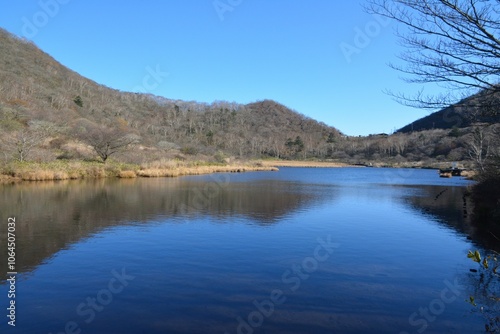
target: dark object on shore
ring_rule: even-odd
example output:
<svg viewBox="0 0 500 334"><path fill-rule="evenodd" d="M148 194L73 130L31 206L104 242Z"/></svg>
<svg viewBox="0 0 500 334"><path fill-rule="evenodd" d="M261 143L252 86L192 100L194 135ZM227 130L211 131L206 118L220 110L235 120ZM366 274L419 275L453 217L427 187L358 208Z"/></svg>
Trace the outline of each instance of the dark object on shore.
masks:
<svg viewBox="0 0 500 334"><path fill-rule="evenodd" d="M448 177L457 176L461 176L463 171L465 171L464 169L456 168L448 168L446 169L440 169L439 172L440 177Z"/></svg>
<svg viewBox="0 0 500 334"><path fill-rule="evenodd" d="M368 167L374 167L372 163L356 163L352 166Z"/></svg>

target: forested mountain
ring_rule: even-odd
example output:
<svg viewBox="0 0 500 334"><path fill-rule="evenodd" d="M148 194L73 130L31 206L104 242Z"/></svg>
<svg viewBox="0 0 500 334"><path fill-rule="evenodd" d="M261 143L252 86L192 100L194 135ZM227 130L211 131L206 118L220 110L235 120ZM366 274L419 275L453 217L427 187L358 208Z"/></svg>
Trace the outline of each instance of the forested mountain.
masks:
<svg viewBox="0 0 500 334"><path fill-rule="evenodd" d="M409 162L425 165L470 159L470 143L473 138L471 123L469 115L479 115L472 108L450 107L455 114L444 110L414 123L391 135L382 134L363 137L349 137L332 127L314 120L271 100L264 100L244 105L225 101L206 103L178 100L146 94L125 92L109 88L85 78L65 67L31 43L0 29L0 162L19 161L89 160L96 159L104 161L111 156L118 161L139 164L165 159L196 159L223 162L228 158L265 158L300 159L319 158L351 163L377 163L381 165L398 165ZM488 121L498 122L498 114L493 114Z"/></svg>
<svg viewBox="0 0 500 334"><path fill-rule="evenodd" d="M491 124L500 123L500 96L496 95L485 96L483 92L464 99L458 103L431 114L407 125L396 132L407 133L415 131L438 129L466 128L471 126L476 123L486 123Z"/></svg>
<svg viewBox="0 0 500 334"><path fill-rule="evenodd" d="M84 150L76 144L82 138L77 136L82 128L88 133L99 135L102 124L109 128L119 128L121 134L133 135L135 148L126 155L127 161L134 162L157 158L168 153L212 155L219 151L228 155L254 157L263 155L300 158L326 153L328 141L341 136L338 130L300 114L274 101L266 100L245 105L223 101L208 103L174 100L147 94L141 94L118 91L93 82L66 68L31 43L1 29L0 34L0 126L4 133L3 148L5 152L10 149L5 134L32 131L42 128L51 129L50 141L30 152L33 159L48 159L60 157L75 157L82 154Z"/></svg>

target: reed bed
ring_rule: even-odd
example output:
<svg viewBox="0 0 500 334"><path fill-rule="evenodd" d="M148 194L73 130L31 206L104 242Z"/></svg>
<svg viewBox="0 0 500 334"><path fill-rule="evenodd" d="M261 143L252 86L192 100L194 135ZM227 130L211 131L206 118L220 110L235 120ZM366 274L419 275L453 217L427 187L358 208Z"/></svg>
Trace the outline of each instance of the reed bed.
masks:
<svg viewBox="0 0 500 334"><path fill-rule="evenodd" d="M231 166L208 166L186 167L180 167L168 169L151 168L139 170L137 173L138 176L143 177L175 177L187 175L199 175L215 173L236 173L252 171L276 171L279 169L275 167L259 166Z"/></svg>
<svg viewBox="0 0 500 334"><path fill-rule="evenodd" d="M0 184L11 184L16 183L22 181L21 179L13 177L14 176L5 175L1 175L0 173Z"/></svg>
<svg viewBox="0 0 500 334"><path fill-rule="evenodd" d="M127 170L125 171L120 171L118 175L119 178L135 178L137 177L137 173L135 171Z"/></svg>
<svg viewBox="0 0 500 334"><path fill-rule="evenodd" d="M70 178L68 173L60 171L40 170L36 171L23 171L15 174L17 175L15 176L25 181L36 181L59 180L66 180Z"/></svg>
<svg viewBox="0 0 500 334"><path fill-rule="evenodd" d="M126 179L130 179L140 177L176 177L186 175L200 175L204 174L217 173L257 171L272 171L279 170L275 167L256 165L203 165L203 161L189 162L183 162L162 160L141 165L129 165L111 162L105 164L97 162L73 161L59 161L48 163L16 163L3 167L0 173L0 183L10 183L18 181L50 181L80 179L94 179L112 177L116 177Z"/></svg>
<svg viewBox="0 0 500 334"><path fill-rule="evenodd" d="M79 179L94 179L110 177L117 177L123 171L133 171L140 167L116 163L104 164L93 161L55 161L47 163L36 163L18 162L3 166L0 171L3 179L30 181L49 181ZM128 177L132 177L129 172Z"/></svg>
<svg viewBox="0 0 500 334"><path fill-rule="evenodd" d="M333 162L311 161L292 161L270 160L264 160L259 163L263 166L286 167L298 167L315 168L328 167L333 168L348 167L353 166L348 164L343 163Z"/></svg>

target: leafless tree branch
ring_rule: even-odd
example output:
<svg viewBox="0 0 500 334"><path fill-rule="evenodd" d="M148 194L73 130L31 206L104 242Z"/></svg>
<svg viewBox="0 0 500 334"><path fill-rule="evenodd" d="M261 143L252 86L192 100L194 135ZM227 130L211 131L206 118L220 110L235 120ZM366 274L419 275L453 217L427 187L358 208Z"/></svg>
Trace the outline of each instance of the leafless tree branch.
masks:
<svg viewBox="0 0 500 334"><path fill-rule="evenodd" d="M495 95L500 92L500 0L367 0L366 10L370 13L384 16L397 22L399 27L396 33L401 45L407 50L398 55L405 65L390 64L391 67L403 73L406 82L418 84L438 83L450 92L441 96L423 95L421 90L414 96L398 94L393 95L398 101L414 107L435 109L445 107L463 100L467 96L482 92L483 96Z"/></svg>

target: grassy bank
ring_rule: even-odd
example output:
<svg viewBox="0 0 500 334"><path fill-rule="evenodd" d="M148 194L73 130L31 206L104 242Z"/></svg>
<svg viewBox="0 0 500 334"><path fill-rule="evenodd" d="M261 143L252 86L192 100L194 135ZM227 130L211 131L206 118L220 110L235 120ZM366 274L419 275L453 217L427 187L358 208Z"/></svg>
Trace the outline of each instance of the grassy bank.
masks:
<svg viewBox="0 0 500 334"><path fill-rule="evenodd" d="M79 161L67 161L61 160L46 163L24 162L10 162L1 166L0 175L0 179L4 182L35 181L63 180L93 178L117 177L123 171L136 169L140 166L112 162L105 164L99 162Z"/></svg>
<svg viewBox="0 0 500 334"><path fill-rule="evenodd" d="M173 169L146 169L140 170L135 174L140 177L174 177L186 175L198 175L216 173L236 173L252 171L275 171L279 170L275 167L254 166L234 165L229 165L225 166L209 166L187 167L181 167Z"/></svg>
<svg viewBox="0 0 500 334"><path fill-rule="evenodd" d="M348 167L352 167L352 165L336 162L309 161L289 160L265 160L261 162L262 166L271 167L296 167L317 168L326 167L333 168Z"/></svg>
<svg viewBox="0 0 500 334"><path fill-rule="evenodd" d="M160 177L174 177L186 175L196 175L226 172L269 171L274 171L279 169L271 166L265 166L261 164L247 162L236 164L227 165L210 163L201 161L187 163L176 161L160 161L141 165L127 164L110 161L106 163L82 161L55 161L47 163L22 162L12 162L2 165L0 171L0 183L12 183L24 181L46 181L80 179L113 178Z"/></svg>
<svg viewBox="0 0 500 334"><path fill-rule="evenodd" d="M281 167L331 168L354 167L361 167L357 165L352 165L347 163L328 161L273 160L251 161L236 162L227 164L202 161L189 161L169 160L165 159L139 165L135 164L127 164L114 161L108 161L104 163L96 161L66 160L59 160L45 163L25 162L11 162L0 165L0 183L10 183L24 181L43 181L81 179L112 178L163 177L174 177L186 175L196 175L216 173L260 171L274 171ZM390 165L379 163L373 163L372 167L419 168L441 168L450 164L427 166L420 163L415 164L396 164Z"/></svg>
<svg viewBox="0 0 500 334"><path fill-rule="evenodd" d="M142 165L140 167L136 172L136 176L141 177L174 177L188 175L198 175L216 173L229 173L256 171L277 171L278 169L272 166L265 166L259 162L244 162L236 164L222 164L210 163L202 161L187 162L183 162L168 160L163 161L158 161Z"/></svg>
<svg viewBox="0 0 500 334"><path fill-rule="evenodd" d="M262 166L289 167L308 167L312 168L315 167L319 168L324 167L334 168L349 167L366 167L393 168L419 168L432 169L449 168L453 164L450 162L429 163L421 162L398 162L400 163L381 161L370 161L353 163L333 161L323 161L309 160L305 161L297 160L277 160L272 159L268 160L262 160ZM463 168L463 164L458 165Z"/></svg>

